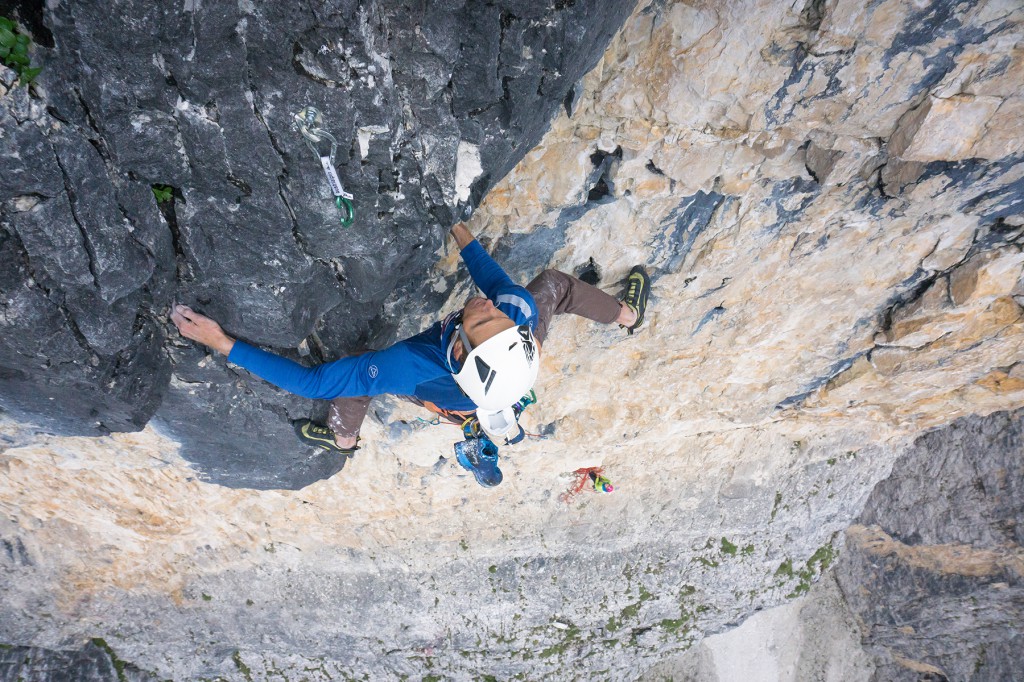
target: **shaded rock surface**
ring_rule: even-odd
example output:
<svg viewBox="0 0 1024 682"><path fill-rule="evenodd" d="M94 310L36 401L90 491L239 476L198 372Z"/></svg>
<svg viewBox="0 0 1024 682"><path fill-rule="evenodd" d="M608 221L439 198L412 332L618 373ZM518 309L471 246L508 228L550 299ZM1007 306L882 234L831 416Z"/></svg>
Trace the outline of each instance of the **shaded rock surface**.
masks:
<svg viewBox="0 0 1024 682"><path fill-rule="evenodd" d="M538 141L568 91L596 60L635 3L623 2L480 4L476 3L336 2L298 5L271 3L157 5L141 2L56 4L44 12L21 8L40 45L34 58L45 67L34 90L12 88L13 72L5 71L0 113L4 173L0 183L0 293L5 302L0 350L2 408L57 435L91 435L139 429L152 419L178 440L206 479L223 485L297 489L338 470L295 445L286 421L310 414L311 402L284 396L245 374L178 342L165 317L172 301L185 302L215 317L232 334L313 361L331 360L369 341L380 345L394 339L394 319L429 310L436 294L424 277L460 204L474 203ZM318 161L292 126L292 115L309 104L324 112L324 127L338 139L336 166L346 188L356 196L357 221L351 229L341 228ZM150 186L171 187L174 198L158 205Z"/></svg>
<svg viewBox="0 0 1024 682"><path fill-rule="evenodd" d="M25 680L53 681L72 680L79 682L158 682L159 678L119 659L103 640L97 638L79 649L57 650L18 646L0 646L0 680L8 681Z"/></svg>
<svg viewBox="0 0 1024 682"><path fill-rule="evenodd" d="M361 449L341 473L296 490L256 491L208 485L163 427L96 438L50 436L13 422L0 422L0 537L25 547L0 575L8 603L0 623L0 642L71 651L100 636L121 659L171 679L268 677L351 678L633 678L755 613L799 598L828 569L876 485L923 430L1024 405L1020 153L1023 16L1016 3L810 3L796 6L750 0L721 3L642 2L559 111L542 140L487 195L470 226L522 281L549 267L584 273L615 294L633 263L648 263L656 279L647 325L635 336L565 315L554 322L543 352L538 403L524 413L529 439L502 452L503 485L486 491L450 459L457 428L424 423L422 410L390 399L374 400ZM455 253L437 251L434 265L384 299L379 336L407 334L461 305L470 291ZM188 346L190 370L174 365L183 391L234 390L217 363ZM578 467L601 465L616 492L561 499ZM300 175L323 191L305 148L290 134ZM291 438L282 428L260 424L269 438ZM310 478L328 473L329 463L309 463Z"/></svg>
<svg viewBox="0 0 1024 682"><path fill-rule="evenodd" d="M875 488L857 524L847 530L847 551L835 572L851 609L863 625L865 649L876 659L875 680L917 680L927 673L934 679L961 680L1007 680L1024 678L1024 526L1024 411L959 420L948 428L925 435L894 466L892 476Z"/></svg>

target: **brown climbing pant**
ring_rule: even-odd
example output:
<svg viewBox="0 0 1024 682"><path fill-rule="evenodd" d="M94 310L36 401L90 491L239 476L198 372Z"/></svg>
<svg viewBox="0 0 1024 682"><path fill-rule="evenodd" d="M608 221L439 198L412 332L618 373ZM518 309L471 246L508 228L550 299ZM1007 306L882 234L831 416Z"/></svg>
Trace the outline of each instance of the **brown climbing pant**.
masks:
<svg viewBox="0 0 1024 682"><path fill-rule="evenodd" d="M572 276L556 270L550 269L544 271L525 287L533 296L539 312L539 320L533 332L539 344L543 344L550 324L554 316L569 313L606 324L614 323L620 312L620 302L612 296ZM343 397L332 400L327 425L340 437L356 437L367 412L371 397ZM405 399L425 407L451 422L458 424L474 413L445 410L411 396L399 396Z"/></svg>

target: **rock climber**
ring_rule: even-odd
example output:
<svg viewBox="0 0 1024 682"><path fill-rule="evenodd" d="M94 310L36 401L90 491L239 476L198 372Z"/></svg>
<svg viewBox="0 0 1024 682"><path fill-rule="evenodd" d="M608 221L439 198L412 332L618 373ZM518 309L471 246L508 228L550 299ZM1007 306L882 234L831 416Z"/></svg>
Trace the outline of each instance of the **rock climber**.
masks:
<svg viewBox="0 0 1024 682"><path fill-rule="evenodd" d="M451 422L472 428L477 422L490 442L519 443L524 433L517 420L524 396L530 393L539 369L541 345L554 315L571 313L605 324L617 323L631 334L643 324L650 291L650 279L642 265L632 268L621 300L561 271L546 269L525 287L515 284L460 221L450 229L474 283L485 296L470 298L465 307L420 333L380 351L369 351L310 368L228 336L217 322L182 305L175 305L170 316L181 334L226 355L229 361L281 388L306 398L331 400L327 426L304 419L293 422L297 435L306 443L350 457L356 451L360 427L372 396L391 393L423 406ZM468 451L469 457L457 459L485 487L496 485L502 480L495 447Z"/></svg>

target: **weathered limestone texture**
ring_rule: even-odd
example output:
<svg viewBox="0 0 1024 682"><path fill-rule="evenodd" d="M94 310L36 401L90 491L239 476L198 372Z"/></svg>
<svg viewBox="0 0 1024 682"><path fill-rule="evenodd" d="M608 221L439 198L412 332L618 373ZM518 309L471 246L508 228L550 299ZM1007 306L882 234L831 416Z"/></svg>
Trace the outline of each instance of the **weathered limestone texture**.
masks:
<svg viewBox="0 0 1024 682"><path fill-rule="evenodd" d="M18 293L19 319L55 320L44 340L56 367L19 369L32 376L100 376L149 348L171 373L153 428L95 438L55 436L6 420L1 429L10 446L0 455L0 593L5 595L0 642L79 653L94 637L141 672L176 679L629 679L766 609L808 593L843 550L843 533L922 430L1024 405L1024 9L1016 2L640 2L594 69L557 95L560 109L539 145L503 138L501 159L480 152L480 168L496 183L470 224L515 277L527 281L548 266L597 276L615 294L633 263L647 263L655 277L649 322L635 336L567 316L556 321L544 349L538 402L523 422L533 435L515 448L502 448L503 485L489 491L479 487L450 459L457 429L416 420L424 414L403 402L376 400L362 434L365 445L338 475L335 460L260 454L288 441L287 419L311 408L207 358L198 348L170 340L170 353L148 338L166 331L159 319L144 316L120 352L92 366L77 337L58 322L71 314L29 281L29 268L59 273L61 284L105 291L137 291L138 268L102 269L68 248L36 262L28 238L70 202L64 176L35 177L38 188L5 202L4 290ZM278 348L320 339L333 354L353 340L382 341L414 330L458 307L471 291L454 249L443 251L437 228L417 224L400 239L385 224L338 231L329 214L301 214L323 190L306 149L283 129L292 101L271 94L323 86L324 110L347 111L348 89L323 85L365 75L382 51L371 38L355 39L358 54L340 54L313 26L359 33L361 12L302 21L314 32L279 66L221 75L234 98L209 109L206 88L136 132L128 118L112 130L108 157L90 160L85 112L60 129L85 151L81 164L132 158L148 184L136 136L181 130L181 148L212 156L170 183L190 189L175 201L176 241L190 246L168 264L167 277L241 332ZM405 140L418 151L410 221L448 220L477 170L475 155L461 145L480 138L452 127L444 155L399 102L420 104L420 94L397 87L384 93L390 139ZM191 44L244 65L255 44L270 46L281 36L257 24L248 2L210 11L209 27L183 11L164 15L174 46L142 81L165 83L168 69L179 89L196 70ZM452 80L452 93L482 82L455 119L496 102L535 102L536 82L490 78L494 49L465 54L465 71ZM254 451L205 457L183 421L204 411L250 433ZM880 603L865 636L909 659L945 666L926 641L900 648L891 630L904 626ZM448 22L443 7L403 14L376 7L364 24L377 27L382 18L433 46L432 22ZM247 229L244 216L288 198L301 236ZM577 467L601 465L617 487L611 496L588 492L559 502ZM377 202L388 202L391 175L363 177L358 134L344 178ZM102 87L103 74L82 74L90 112L126 105ZM22 124L15 148L53 154L52 131ZM137 411L117 423L141 426L148 415L145 386L110 393ZM280 242L288 246L264 288L243 294ZM246 246L235 263L211 256L220 239ZM32 354L41 341L4 332L4 343ZM525 60L556 48L545 43L508 46ZM260 143L216 133L230 119ZM488 45L500 41L505 20L488 15ZM68 420L89 409L89 392L73 395ZM553 3L549 11L594 14L581 3ZM568 30L550 36L551 43L592 40ZM48 238L82 238L73 221ZM502 130L502 103L482 110ZM293 490L253 490L211 485L209 481ZM146 186L135 202L153 212ZM387 168L405 168L382 146ZM516 154L532 150L498 183ZM54 21L79 6L60 3Z"/></svg>
<svg viewBox="0 0 1024 682"><path fill-rule="evenodd" d="M651 331L630 350L637 358L657 358L635 366L631 384L671 386L672 401L657 401L654 410L685 409L684 429L786 417L797 406L805 416L922 427L1016 403L1024 396L1020 351L1024 159L1019 150L1024 117L997 117L993 136L1011 141L997 147L960 137L959 117L949 113L944 127L911 125L916 110L943 95L946 109L981 98L1019 108L1024 70L1019 7L1012 3L876 3L812 3L792 14L772 3L742 2L713 7L655 4L637 13L584 84L588 86L573 115L558 117L547 137L486 200L488 233L515 246L542 232L550 245L541 262L517 264L528 275L544 264L576 269L593 258L609 282L620 278L634 262L654 263L659 304ZM557 395L562 413L576 412L565 396L588 395L581 385L608 373L600 363L622 363L615 355L589 354L574 373L547 372L547 390ZM562 357L577 339L561 334L547 356ZM921 137L939 156L908 155ZM627 393L616 410L631 411ZM898 167L901 184L886 180Z"/></svg>

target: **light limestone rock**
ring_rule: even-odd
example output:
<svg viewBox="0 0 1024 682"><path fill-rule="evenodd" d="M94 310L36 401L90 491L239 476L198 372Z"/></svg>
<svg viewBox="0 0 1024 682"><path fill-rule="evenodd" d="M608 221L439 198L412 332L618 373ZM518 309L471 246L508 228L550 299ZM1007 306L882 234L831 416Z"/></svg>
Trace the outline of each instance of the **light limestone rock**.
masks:
<svg viewBox="0 0 1024 682"><path fill-rule="evenodd" d="M874 667L868 654L861 648L860 630L834 578L830 573L806 597L753 615L737 628L708 637L690 651L652 667L641 679L650 681L671 680L675 682L802 682L806 680L819 680L823 682L866 682L872 678Z"/></svg>
<svg viewBox="0 0 1024 682"><path fill-rule="evenodd" d="M928 107L921 107L925 117L920 122L907 149L901 152L903 158L914 161L956 160L976 157L975 149L987 132L988 122L1004 102L1000 98L964 95L957 95L946 99L930 98ZM999 159L1017 150L988 147L997 153L993 158ZM1011 126L1011 132L1018 126Z"/></svg>

